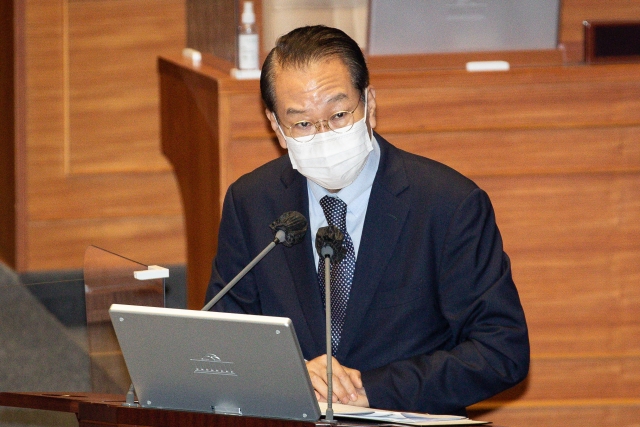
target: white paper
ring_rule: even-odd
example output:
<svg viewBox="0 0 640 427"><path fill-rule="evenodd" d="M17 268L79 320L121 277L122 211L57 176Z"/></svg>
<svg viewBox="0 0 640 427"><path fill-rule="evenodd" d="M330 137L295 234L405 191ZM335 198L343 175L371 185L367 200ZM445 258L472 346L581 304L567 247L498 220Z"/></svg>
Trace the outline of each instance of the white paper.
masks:
<svg viewBox="0 0 640 427"><path fill-rule="evenodd" d="M390 411L371 408L364 408L341 404L332 404L335 417L359 419L364 420L370 420L378 422L423 426L456 425L471 425L486 424L489 422L472 420L465 417L453 415L435 415L423 413ZM326 414L327 403L319 403L322 414Z"/></svg>

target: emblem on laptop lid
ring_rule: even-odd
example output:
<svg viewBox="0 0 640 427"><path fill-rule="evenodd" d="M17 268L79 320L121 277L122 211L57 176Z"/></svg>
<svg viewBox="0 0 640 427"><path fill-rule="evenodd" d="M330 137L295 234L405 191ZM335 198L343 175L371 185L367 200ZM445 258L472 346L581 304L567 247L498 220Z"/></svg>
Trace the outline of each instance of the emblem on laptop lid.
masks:
<svg viewBox="0 0 640 427"><path fill-rule="evenodd" d="M194 373L197 374L217 375L234 376L238 376L233 370L233 362L228 362L224 361L219 357L212 353L210 353L199 359L190 359L195 365Z"/></svg>

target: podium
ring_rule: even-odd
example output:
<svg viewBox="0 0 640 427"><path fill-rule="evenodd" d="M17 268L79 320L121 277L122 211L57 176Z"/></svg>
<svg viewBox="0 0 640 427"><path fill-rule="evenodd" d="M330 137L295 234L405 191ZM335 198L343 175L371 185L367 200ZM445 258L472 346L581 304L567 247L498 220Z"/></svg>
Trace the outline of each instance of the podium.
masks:
<svg viewBox="0 0 640 427"><path fill-rule="evenodd" d="M61 393L19 393L1 392L0 397L0 406L73 413L77 418L79 427L113 426L124 427L130 426L145 427L194 426L200 427L209 426L232 427L311 427L328 425L325 421L309 422L290 420L258 418L240 416L170 410L152 409L123 406L124 400L124 395L96 394L90 393L86 394L78 393L69 394Z"/></svg>

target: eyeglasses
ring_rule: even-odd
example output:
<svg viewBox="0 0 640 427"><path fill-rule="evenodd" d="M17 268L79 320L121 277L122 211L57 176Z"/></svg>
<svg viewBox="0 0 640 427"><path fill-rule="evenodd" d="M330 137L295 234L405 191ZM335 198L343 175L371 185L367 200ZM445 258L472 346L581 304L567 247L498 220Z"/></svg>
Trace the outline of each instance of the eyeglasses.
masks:
<svg viewBox="0 0 640 427"><path fill-rule="evenodd" d="M321 131L323 126L336 133L343 133L347 132L353 127L354 121L353 114L358 107L359 106L360 98L358 98L358 102L353 110L349 111L339 111L333 114L327 120L320 120L314 123L306 120L298 121L291 126L281 125L288 129L291 137L295 140L302 143L309 142L314 138L317 133Z"/></svg>

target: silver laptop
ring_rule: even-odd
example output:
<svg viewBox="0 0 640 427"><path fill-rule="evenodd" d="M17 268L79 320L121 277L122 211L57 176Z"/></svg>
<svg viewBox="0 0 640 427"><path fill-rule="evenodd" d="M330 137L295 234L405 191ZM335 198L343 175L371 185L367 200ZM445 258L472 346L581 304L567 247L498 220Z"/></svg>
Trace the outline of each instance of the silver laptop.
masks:
<svg viewBox="0 0 640 427"><path fill-rule="evenodd" d="M291 320L287 318L125 305L113 304L109 311L122 352L140 404L145 407L312 421L318 420L321 414Z"/></svg>

